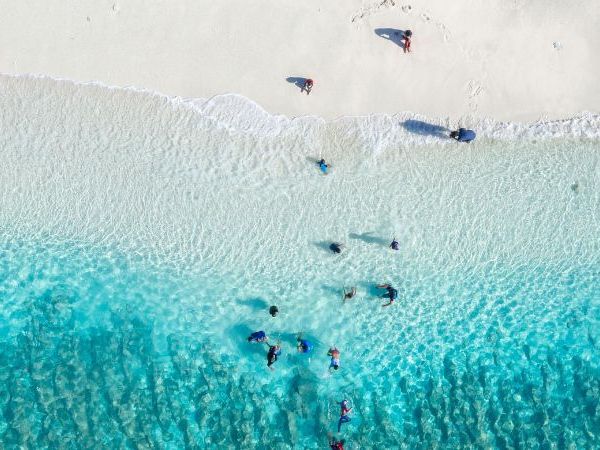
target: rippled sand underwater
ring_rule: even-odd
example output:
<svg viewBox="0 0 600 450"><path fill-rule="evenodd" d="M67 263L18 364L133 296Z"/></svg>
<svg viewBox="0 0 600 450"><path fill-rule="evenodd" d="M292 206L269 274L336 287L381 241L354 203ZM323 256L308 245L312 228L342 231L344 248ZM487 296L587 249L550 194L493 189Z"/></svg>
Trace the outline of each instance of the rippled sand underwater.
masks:
<svg viewBox="0 0 600 450"><path fill-rule="evenodd" d="M288 119L269 115L245 99L230 95L208 101L183 102L144 93L50 80L3 77L0 81L2 108L0 207L0 344L0 438L5 448L327 448L327 434L336 431L339 400L349 398L354 408L351 422L341 429L349 448L594 448L600 445L600 375L598 370L600 329L600 153L598 119L594 116L535 126L481 123L478 141L466 147L441 139L447 125L410 115L368 117L325 122L317 118ZM283 354L272 373L266 367L266 348L245 342L246 335L260 328L282 342ZM383 310L374 283L391 282L401 291L398 304ZM295 335L301 331L316 344L310 359L295 352ZM342 350L342 369L331 376L326 351L332 343ZM322 177L313 162L321 155L333 163L332 174ZM356 284L359 298L342 305L341 287ZM325 249L331 240L344 241L347 251L336 257ZM386 248L394 235L402 243L399 253ZM270 318L268 305L277 303L282 315Z"/></svg>

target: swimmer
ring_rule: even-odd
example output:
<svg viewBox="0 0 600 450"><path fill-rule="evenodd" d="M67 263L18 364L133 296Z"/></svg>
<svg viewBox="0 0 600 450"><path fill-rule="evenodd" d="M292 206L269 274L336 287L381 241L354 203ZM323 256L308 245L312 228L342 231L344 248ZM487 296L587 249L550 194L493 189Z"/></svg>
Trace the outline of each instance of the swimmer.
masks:
<svg viewBox="0 0 600 450"><path fill-rule="evenodd" d="M335 439L331 438L329 444L331 449L334 450L344 450L343 444L344 445L346 440L342 439L338 441Z"/></svg>
<svg viewBox="0 0 600 450"><path fill-rule="evenodd" d="M297 339L297 349L299 353L308 353L313 349L313 345L310 341L303 339L301 334L298 334Z"/></svg>
<svg viewBox="0 0 600 450"><path fill-rule="evenodd" d="M392 305L396 299L398 295L398 291L389 284L384 284L376 286L379 288L388 290L386 291L388 292L381 297L385 298L389 298L389 303L382 305L382 307L386 307Z"/></svg>
<svg viewBox="0 0 600 450"><path fill-rule="evenodd" d="M279 345L272 345L274 346L269 345L269 348L267 356L267 366L272 370L273 370L272 365L277 361L278 357L281 353L281 349Z"/></svg>
<svg viewBox="0 0 600 450"><path fill-rule="evenodd" d="M348 400L344 399L340 404L341 409L340 412L340 417L338 423L338 432L342 431L341 430L341 425L344 423L351 422L351 418L347 415L351 412L353 408L349 407L349 404Z"/></svg>
<svg viewBox="0 0 600 450"><path fill-rule="evenodd" d="M261 343L265 342L269 339L265 332L261 330L261 331L254 332L247 338L248 342Z"/></svg>
<svg viewBox="0 0 600 450"><path fill-rule="evenodd" d="M343 290L344 298L343 296L343 301L352 299L356 294L356 289L355 287L351 287L349 291L346 291L346 289L344 286Z"/></svg>
<svg viewBox="0 0 600 450"><path fill-rule="evenodd" d="M279 311L277 307L277 306L274 305L270 307L269 312L272 317L276 317Z"/></svg>
<svg viewBox="0 0 600 450"><path fill-rule="evenodd" d="M329 369L331 372L331 369L338 370L340 365L340 353L338 349L334 346L329 349L327 355L331 357Z"/></svg>
<svg viewBox="0 0 600 450"><path fill-rule="evenodd" d="M395 250L399 250L399 242L394 238L391 243L390 246L391 249Z"/></svg>
<svg viewBox="0 0 600 450"><path fill-rule="evenodd" d="M342 251L344 245L341 243L333 242L335 243L330 244L329 248L333 253L340 254Z"/></svg>

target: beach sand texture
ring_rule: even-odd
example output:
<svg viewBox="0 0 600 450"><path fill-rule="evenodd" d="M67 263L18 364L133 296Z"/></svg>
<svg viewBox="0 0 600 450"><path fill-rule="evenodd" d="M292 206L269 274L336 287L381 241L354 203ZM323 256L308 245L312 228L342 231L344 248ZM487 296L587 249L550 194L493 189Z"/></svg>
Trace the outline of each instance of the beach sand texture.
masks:
<svg viewBox="0 0 600 450"><path fill-rule="evenodd" d="M173 96L201 98L232 92L251 98L272 113L331 117L410 111L436 117L487 117L499 120L530 121L570 117L583 111L598 112L600 103L598 46L600 42L600 1L563 2L490 0L485 2L432 0L347 0L338 2L239 0L220 2L202 0L156 1L97 1L49 0L37 3L3 0L0 21L0 72L11 74L41 74L80 81L98 81L111 85L140 87ZM413 30L412 53L404 54L396 30ZM310 96L301 93L293 78L313 77L316 86Z"/></svg>

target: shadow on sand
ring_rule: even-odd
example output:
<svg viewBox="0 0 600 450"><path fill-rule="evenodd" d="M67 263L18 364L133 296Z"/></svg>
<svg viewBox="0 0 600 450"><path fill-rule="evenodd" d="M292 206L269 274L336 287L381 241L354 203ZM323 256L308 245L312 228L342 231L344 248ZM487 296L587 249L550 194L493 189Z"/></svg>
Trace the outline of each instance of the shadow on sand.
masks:
<svg viewBox="0 0 600 450"><path fill-rule="evenodd" d="M409 119L403 122L402 125L409 132L425 136L430 136L437 137L445 139L449 139L450 130L444 126L436 125L421 121Z"/></svg>
<svg viewBox="0 0 600 450"><path fill-rule="evenodd" d="M392 42L399 46L399 47L404 48L404 42L402 38L404 31L399 29L391 28L378 28L373 31L380 37Z"/></svg>
<svg viewBox="0 0 600 450"><path fill-rule="evenodd" d="M287 77L286 80L289 83L293 84L300 89L301 92L305 91L304 90L304 84L307 79L308 78L300 77Z"/></svg>

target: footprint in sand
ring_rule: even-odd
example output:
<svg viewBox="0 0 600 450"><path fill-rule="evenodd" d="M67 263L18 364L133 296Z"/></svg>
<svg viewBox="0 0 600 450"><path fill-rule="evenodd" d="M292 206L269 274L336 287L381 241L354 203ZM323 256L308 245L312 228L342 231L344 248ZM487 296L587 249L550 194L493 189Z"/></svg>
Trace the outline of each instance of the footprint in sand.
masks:
<svg viewBox="0 0 600 450"><path fill-rule="evenodd" d="M468 104L469 108L472 112L476 112L478 110L478 106L477 97L484 92L484 88L478 80L470 80L467 85L466 89L469 101Z"/></svg>
<svg viewBox="0 0 600 450"><path fill-rule="evenodd" d="M483 93L484 89L480 82L476 80L470 80L467 85L466 90L467 88L467 93L469 98L472 99L478 96L482 93Z"/></svg>
<svg viewBox="0 0 600 450"><path fill-rule="evenodd" d="M401 7L401 8L404 13L408 13L410 12L412 8L411 5L405 5Z"/></svg>
<svg viewBox="0 0 600 450"><path fill-rule="evenodd" d="M429 14L423 13L420 15L423 21L427 22L431 20L431 18L427 15Z"/></svg>
<svg viewBox="0 0 600 450"><path fill-rule="evenodd" d="M556 50L561 50L562 48L562 44L560 42L556 41L554 42L553 43L553 48Z"/></svg>

